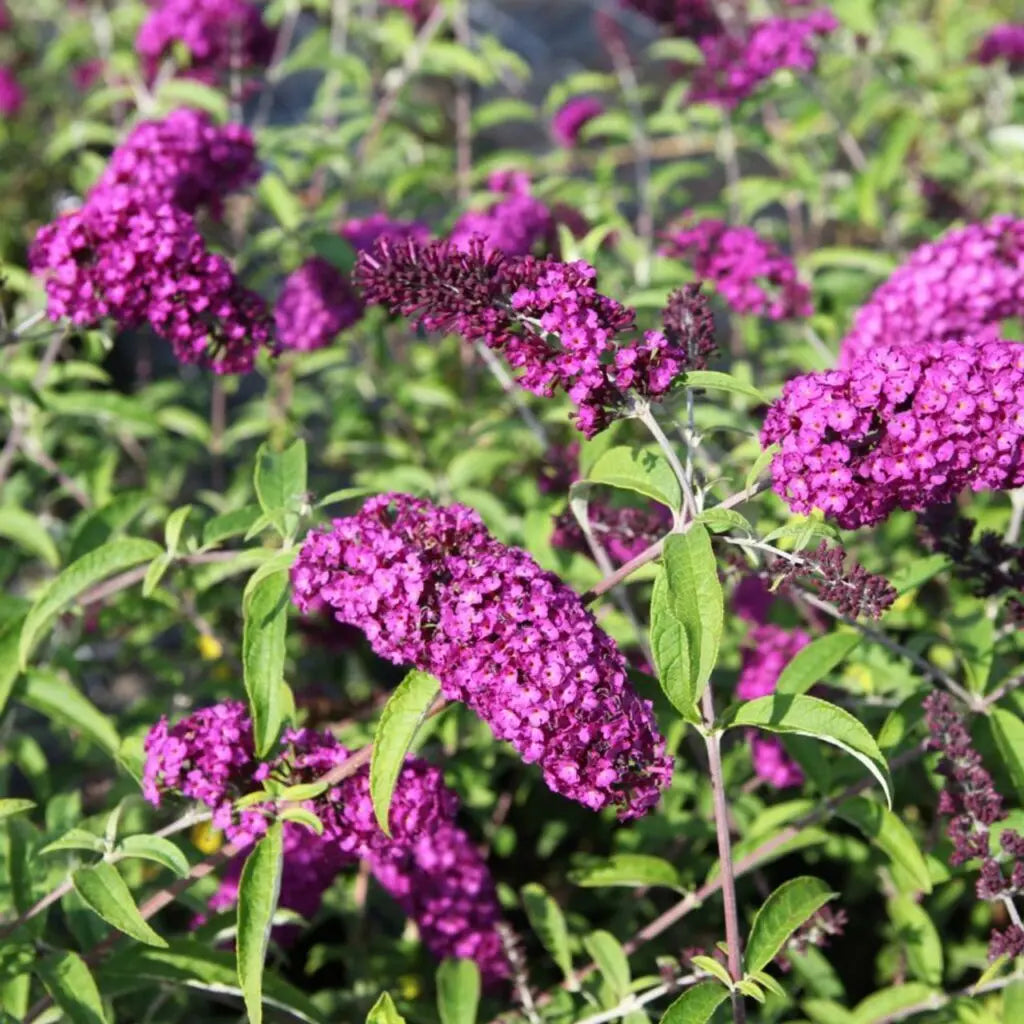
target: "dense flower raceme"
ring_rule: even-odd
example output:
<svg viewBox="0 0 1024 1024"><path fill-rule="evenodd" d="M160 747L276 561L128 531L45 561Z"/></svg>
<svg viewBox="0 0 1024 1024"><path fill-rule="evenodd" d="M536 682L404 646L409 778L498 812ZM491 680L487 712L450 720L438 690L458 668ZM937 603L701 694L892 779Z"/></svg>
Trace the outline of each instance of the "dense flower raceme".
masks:
<svg viewBox="0 0 1024 1024"><path fill-rule="evenodd" d="M17 116L23 106L25 98L25 92L11 69L0 65L0 116L11 118Z"/></svg>
<svg viewBox="0 0 1024 1024"><path fill-rule="evenodd" d="M816 46L819 38L835 30L839 23L828 9L820 9L802 16L789 18L772 17L749 25L742 35L723 33L704 36L697 41L705 60L693 73L689 100L715 102L726 107L734 107L753 93L756 88L778 70L785 68L801 71L812 71L818 62Z"/></svg>
<svg viewBox="0 0 1024 1024"><path fill-rule="evenodd" d="M219 216L224 195L255 180L259 175L252 136L247 128L239 124L215 125L205 113L183 107L159 121L146 121L137 125L115 149L97 187L102 190L117 185L129 186L141 204L170 204L193 214L201 207L209 207L214 216Z"/></svg>
<svg viewBox="0 0 1024 1024"><path fill-rule="evenodd" d="M685 223L665 233L662 251L667 255L689 261L698 277L712 281L730 307L739 313L751 313L776 320L810 315L812 311L810 290L798 277L794 264L779 248L749 227L731 227L718 219L706 219L691 223Z"/></svg>
<svg viewBox="0 0 1024 1024"><path fill-rule="evenodd" d="M1024 316L1024 220L999 214L983 222L952 230L934 242L921 245L876 291L856 315L852 329L842 342L840 362L844 366L855 366L869 349L882 345L911 346L974 334L1007 318Z"/></svg>
<svg viewBox="0 0 1024 1024"><path fill-rule="evenodd" d="M451 230L449 239L456 248L467 250L475 238L483 238L486 252L497 250L509 256L525 256L541 243L546 250L551 248L555 241L555 222L551 210L542 201L531 195L529 178L524 174L511 171L499 171L491 175L488 182L489 189L501 197L483 210L470 210L462 214Z"/></svg>
<svg viewBox="0 0 1024 1024"><path fill-rule="evenodd" d="M207 365L220 374L250 371L258 349L271 343L270 321L262 298L240 285L226 259L208 250L190 215L168 204L156 206L141 200L129 187L119 185L95 191L81 208L40 229L29 253L32 272L45 276L50 318L68 317L76 325L95 325L109 316L122 330L148 321L157 333L169 341L180 361Z"/></svg>
<svg viewBox="0 0 1024 1024"><path fill-rule="evenodd" d="M265 67L272 56L275 35L264 23L258 6L244 0L151 0L152 9L136 36L136 48L143 61L149 81L155 78L162 61L171 56L176 45L182 45L189 55L187 74L211 84L225 79L233 65L244 71Z"/></svg>
<svg viewBox="0 0 1024 1024"><path fill-rule="evenodd" d="M795 654L810 642L810 637L801 630L788 630L769 624L755 626L749 636L749 644L743 651L743 664L736 688L736 696L742 700L750 700L769 695L774 692L780 674ZM801 784L804 777L800 768L786 753L782 742L777 738L752 732L749 737L753 764L756 775L778 789Z"/></svg>
<svg viewBox="0 0 1024 1024"><path fill-rule="evenodd" d="M604 111L604 105L594 97L577 97L568 101L557 110L552 119L551 128L555 140L565 148L574 148L579 140L579 134L584 126Z"/></svg>
<svg viewBox="0 0 1024 1024"><path fill-rule="evenodd" d="M984 338L976 341L924 343L916 347L875 348L849 369L803 375L788 382L765 418L761 443L781 445L772 463L775 490L795 512L807 513L818 507L847 529L880 522L895 509L921 510L950 501L967 486L974 491L1008 489L1024 485L1024 346Z"/></svg>
<svg viewBox="0 0 1024 1024"><path fill-rule="evenodd" d="M464 251L443 240L423 245L410 240L394 245L379 240L372 251L359 254L355 276L368 302L387 306L392 312L417 317L425 329L452 331L502 352L519 374L519 384L535 394L550 396L561 387L577 406L576 426L590 438L625 411L625 392L632 390L646 399L664 396L689 364L688 339L672 340L661 332L647 332L642 339L625 340L622 335L633 330L634 312L595 290L596 271L583 261L569 263L525 257L514 259L485 248L481 239L474 239Z"/></svg>
<svg viewBox="0 0 1024 1024"><path fill-rule="evenodd" d="M540 569L526 551L504 546L489 534L476 513L461 505L439 507L407 495L389 494L370 499L356 516L335 520L331 529L311 531L292 570L294 600L302 611L323 601L333 609L338 620L360 626L377 654L394 662L413 665L438 677L445 697L465 702L489 724L497 738L509 741L528 763L539 762L549 788L596 810L614 804L623 819L639 816L654 806L671 777L671 762L657 733L650 706L629 688L623 656L579 600L557 577Z"/></svg>
<svg viewBox="0 0 1024 1024"><path fill-rule="evenodd" d="M938 771L945 781L938 805L939 814L949 817L948 835L953 845L950 861L955 867L979 858L980 868L976 891L981 900L1010 900L1024 893L1024 837L1014 829L999 828L997 849L989 834L1005 816L1003 801L973 744L963 719L950 696L943 692L934 692L925 699L924 706L930 748L940 752ZM1014 925L1005 930L992 932L988 955L993 959L1006 953L1014 957L1024 952L1024 930Z"/></svg>
<svg viewBox="0 0 1024 1024"><path fill-rule="evenodd" d="M454 824L459 801L444 784L438 768L410 757L400 772L390 813L391 838L381 831L375 819L366 767L329 789L325 795L306 803L325 825L322 836L293 821L284 823L285 860L279 903L309 919L339 871L359 860L366 860L380 882L418 924L424 944L436 957L472 957L488 982L504 977L508 970L499 932L500 911L489 871L467 835ZM162 718L147 735L143 793L157 805L166 792L203 802L214 810L214 821L243 852L231 862L209 905L212 910L226 909L237 900L238 882L246 849L266 829L266 819L256 806L234 812L233 801L260 788L270 777L288 786L316 780L346 760L350 753L329 734L303 729L287 730L279 753L269 762L254 757L251 721L243 704L227 702L197 711L172 727Z"/></svg>
<svg viewBox="0 0 1024 1024"><path fill-rule="evenodd" d="M278 342L285 348L307 351L323 347L331 342L338 333L357 322L362 314L362 305L345 276L324 258L310 258L286 278L274 310Z"/></svg>
<svg viewBox="0 0 1024 1024"><path fill-rule="evenodd" d="M991 63L1004 58L1012 71L1024 70L1024 23L1006 23L994 27L986 34L977 51L977 60L982 63Z"/></svg>

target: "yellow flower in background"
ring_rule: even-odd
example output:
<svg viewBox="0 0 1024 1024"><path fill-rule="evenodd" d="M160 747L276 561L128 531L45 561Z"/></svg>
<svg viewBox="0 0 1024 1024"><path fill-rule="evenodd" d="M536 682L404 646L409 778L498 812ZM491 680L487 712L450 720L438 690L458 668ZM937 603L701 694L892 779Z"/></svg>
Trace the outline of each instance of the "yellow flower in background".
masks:
<svg viewBox="0 0 1024 1024"><path fill-rule="evenodd" d="M191 830L190 837L193 844L203 855L209 855L217 852L222 846L224 842L224 835L222 831L213 827L208 821L197 823Z"/></svg>
<svg viewBox="0 0 1024 1024"><path fill-rule="evenodd" d="M405 1000L413 1000L419 997L422 993L422 987L420 979L416 975L407 974L399 977L397 984L398 993L401 998Z"/></svg>
<svg viewBox="0 0 1024 1024"><path fill-rule="evenodd" d="M203 660L212 661L220 659L223 654L223 645L212 635L205 633L201 633L197 644L200 656Z"/></svg>
<svg viewBox="0 0 1024 1024"><path fill-rule="evenodd" d="M852 682L857 684L863 693L871 693L874 689L874 682L873 675L869 667L862 663L854 663L847 666L843 672L844 677Z"/></svg>

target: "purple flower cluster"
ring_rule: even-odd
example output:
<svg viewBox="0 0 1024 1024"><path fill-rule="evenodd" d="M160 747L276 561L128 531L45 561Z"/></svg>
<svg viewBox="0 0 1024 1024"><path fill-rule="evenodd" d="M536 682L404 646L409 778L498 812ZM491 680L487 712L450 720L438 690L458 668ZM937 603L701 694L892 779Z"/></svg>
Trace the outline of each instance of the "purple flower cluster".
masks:
<svg viewBox="0 0 1024 1024"><path fill-rule="evenodd" d="M12 118L17 116L23 106L25 98L25 93L14 72L10 68L0 65L0 115L7 118Z"/></svg>
<svg viewBox="0 0 1024 1024"><path fill-rule="evenodd" d="M839 23L828 9L814 10L801 17L788 18L772 17L748 26L742 36L724 33L704 36L697 41L705 61L694 71L689 96L691 102L713 102L731 109L753 93L757 87L780 69L787 68L799 71L812 71L817 63L816 44L819 38L835 30Z"/></svg>
<svg viewBox="0 0 1024 1024"><path fill-rule="evenodd" d="M878 348L871 350L850 369L802 375L788 382L765 418L761 443L781 445L772 465L775 489L797 513L821 508L846 529L879 522L897 508L917 510L949 502L966 486L975 491L1009 489L1024 483L1021 445L1024 433L1024 348L1005 341L926 342L916 347Z"/></svg>
<svg viewBox="0 0 1024 1024"><path fill-rule="evenodd" d="M286 278L274 310L278 341L284 348L306 351L322 348L331 342L338 333L358 322L362 314L362 305L345 276L324 258L310 258Z"/></svg>
<svg viewBox="0 0 1024 1024"><path fill-rule="evenodd" d="M963 335L977 335L983 328L993 327L1006 318L1024 316L1024 220L999 214L982 223L975 223L950 231L936 241L920 246L876 291L856 315L852 329L842 342L840 362L844 366L855 366L870 349L881 346L915 346L926 342L956 339Z"/></svg>
<svg viewBox="0 0 1024 1024"><path fill-rule="evenodd" d="M225 195L257 179L259 175L252 136L247 128L239 124L215 125L205 113L183 107L159 121L144 121L137 125L115 149L97 187L100 191L121 185L130 187L140 204L156 206L167 203L193 215L201 207L208 207L214 215L219 217Z"/></svg>
<svg viewBox="0 0 1024 1024"><path fill-rule="evenodd" d="M684 38L700 39L705 36L720 34L724 29L711 0L621 0L622 5L632 8L663 26L673 35Z"/></svg>
<svg viewBox="0 0 1024 1024"><path fill-rule="evenodd" d="M1024 23L1007 23L993 27L984 37L978 49L976 58L980 63L989 64L1001 59L1005 59L1011 71L1015 72L1024 69Z"/></svg>
<svg viewBox="0 0 1024 1024"><path fill-rule="evenodd" d="M924 700L925 719L929 734L929 748L941 753L937 771L946 780L938 802L938 814L949 817L948 835L954 846L949 860L954 867L978 858L981 862L976 890L979 899L1009 901L1024 892L1024 836L1012 829L1003 829L999 834L1000 855L995 854L990 836L992 827L1005 816L1003 801L973 744L963 718L947 693L936 691ZM1015 925L1003 932L993 931L988 952L992 959L1007 952L1017 956L1024 951L1024 931Z"/></svg>
<svg viewBox="0 0 1024 1024"><path fill-rule="evenodd" d="M573 148L578 144L580 131L590 121L604 112L604 105L594 97L578 97L569 100L558 109L552 118L551 131L556 141L565 148Z"/></svg>
<svg viewBox="0 0 1024 1024"><path fill-rule="evenodd" d="M689 364L688 339L673 341L660 332L647 332L641 340L624 341L620 336L633 328L635 313L595 289L596 270L582 261L571 263L525 257L514 259L492 249L488 253L480 239L473 239L463 251L444 241L421 245L410 240L394 247L380 240L371 253L360 253L355 277L369 303L386 305L392 312L418 317L422 327L431 330L450 330L502 352L514 368L520 371L519 384L536 394L550 396L561 387L577 405L577 427L590 438L623 413L628 389L649 400L663 397Z"/></svg>
<svg viewBox="0 0 1024 1024"><path fill-rule="evenodd" d="M430 230L426 224L418 221L398 221L390 218L381 211L362 218L354 218L346 220L339 229L339 234L358 251L369 251L378 239L387 240L391 245L410 239L417 243L426 243L430 238Z"/></svg>
<svg viewBox="0 0 1024 1024"><path fill-rule="evenodd" d="M368 769L364 767L305 804L325 825L321 836L294 822L284 823L285 861L278 904L308 918L315 914L325 892L340 871L359 860L366 860L377 878L418 924L424 944L436 957L472 957L489 983L507 976L508 968L499 933L500 911L490 872L468 836L454 824L459 805L456 795L445 786L439 769L415 758L408 758L399 775L390 813L391 837L379 829L370 798ZM243 852L230 863L220 886L208 904L212 910L226 909L236 902L245 849L266 829L266 819L256 805L234 812L233 801L260 788L270 778L286 786L315 781L346 761L350 753L329 734L303 729L285 731L279 753L270 761L258 761L253 754L251 722L242 704L232 701L197 711L170 729L162 718L145 739L144 794L154 804L168 791L199 801L214 809L214 821Z"/></svg>
<svg viewBox="0 0 1024 1024"><path fill-rule="evenodd" d="M750 313L776 320L810 315L813 310L808 286L799 280L794 264L779 248L749 227L731 227L718 219L704 219L691 224L684 224L664 234L662 252L668 256L690 261L698 278L711 280L730 307L739 313Z"/></svg>
<svg viewBox="0 0 1024 1024"><path fill-rule="evenodd" d="M269 320L262 298L240 285L226 259L208 250L190 215L167 203L153 207L124 185L94 191L83 207L40 229L30 251L30 266L35 274L45 275L49 316L55 320L65 316L78 325L94 325L109 316L122 330L148 321L156 333L168 340L180 361L207 365L220 374L250 371L258 348L271 342Z"/></svg>
<svg viewBox="0 0 1024 1024"><path fill-rule="evenodd" d="M810 642L810 637L801 630L786 630L770 624L756 625L749 635L750 646L744 649L742 667L736 687L736 696L742 700L752 700L773 694L781 672L797 653ZM802 784L804 777L802 770L787 754L782 743L778 738L750 732L749 739L755 774L775 788L781 789Z"/></svg>
<svg viewBox="0 0 1024 1024"><path fill-rule="evenodd" d="M531 194L529 178L520 172L500 171L491 175L488 184L489 190L501 196L485 210L471 210L462 214L451 230L449 240L457 249L468 250L474 239L482 238L485 252L499 251L509 256L525 256L541 243L549 250L555 243L555 221L549 207Z"/></svg>
<svg viewBox="0 0 1024 1024"><path fill-rule="evenodd" d="M377 655L435 674L447 698L463 701L488 723L496 736L511 743L527 763L539 762L549 788L596 810L615 804L622 819L637 817L653 807L671 777L671 764L655 726L649 702L640 700L629 686L623 656L579 600L557 577L540 569L526 551L505 546L490 535L475 512L463 506L438 507L407 495L389 494L370 499L356 516L335 520L330 530L309 533L292 570L294 601L302 611L325 601L339 621L361 627Z"/></svg>
<svg viewBox="0 0 1024 1024"><path fill-rule="evenodd" d="M246 71L263 68L269 63L274 47L274 34L263 22L259 8L246 0L151 0L152 9L136 36L136 48L142 59L148 81L155 79L161 63L172 56L179 45L187 51L189 60L186 70L190 76L211 84L224 80L233 67Z"/></svg>

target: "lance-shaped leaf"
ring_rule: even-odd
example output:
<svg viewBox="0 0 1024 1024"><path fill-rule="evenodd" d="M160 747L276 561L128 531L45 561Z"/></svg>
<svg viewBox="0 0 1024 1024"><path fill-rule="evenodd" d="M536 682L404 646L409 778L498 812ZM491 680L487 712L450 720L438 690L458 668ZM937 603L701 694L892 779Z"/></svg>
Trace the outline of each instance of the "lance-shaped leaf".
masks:
<svg viewBox="0 0 1024 1024"><path fill-rule="evenodd" d="M479 968L473 960L465 959L445 959L436 971L438 1013L442 1024L475 1024L480 996L481 985Z"/></svg>
<svg viewBox="0 0 1024 1024"><path fill-rule="evenodd" d="M535 883L529 883L520 890L525 911L531 926L568 981L574 979L567 926L561 910L543 887Z"/></svg>
<svg viewBox="0 0 1024 1024"><path fill-rule="evenodd" d="M752 925L744 958L746 973L758 972L764 969L778 953L795 930L808 920L815 912L836 895L825 882L811 876L803 876L786 881L772 893L757 912Z"/></svg>
<svg viewBox="0 0 1024 1024"><path fill-rule="evenodd" d="M186 876L190 870L188 860L178 847L168 839L156 835L138 834L125 837L119 844L117 851L122 857L143 859L160 864L173 872L180 877Z"/></svg>
<svg viewBox="0 0 1024 1024"><path fill-rule="evenodd" d="M367 1014L365 1024L405 1024L405 1019L398 1011L392 999L388 993L384 991Z"/></svg>
<svg viewBox="0 0 1024 1024"><path fill-rule="evenodd" d="M783 669L776 684L775 692L783 694L803 694L835 668L861 643L862 633L852 632L832 632L815 640L799 651Z"/></svg>
<svg viewBox="0 0 1024 1024"><path fill-rule="evenodd" d="M644 854L622 853L613 855L604 861L585 865L571 870L568 877L575 884L582 887L625 886L634 888L660 886L683 891L683 885L680 875L673 865L661 858Z"/></svg>
<svg viewBox="0 0 1024 1024"><path fill-rule="evenodd" d="M708 980L700 982L688 989L670 1005L661 1019L660 1024L707 1024L711 1019L716 1009L729 995L728 990L717 981Z"/></svg>
<svg viewBox="0 0 1024 1024"><path fill-rule="evenodd" d="M74 889L89 907L114 928L145 944L160 947L166 947L166 941L150 927L139 911L127 885L113 864L103 861L77 871L72 875Z"/></svg>
<svg viewBox="0 0 1024 1024"><path fill-rule="evenodd" d="M412 670L392 694L384 708L375 731L370 768L370 789L375 815L382 830L390 837L389 811L394 790L407 754L419 729L440 689L439 681L431 674Z"/></svg>
<svg viewBox="0 0 1024 1024"><path fill-rule="evenodd" d="M270 750L277 738L285 714L284 679L285 645L289 599L289 577L287 571L279 570L266 576L253 587L245 604L242 646L243 676L253 722L254 741L257 755L262 757Z"/></svg>
<svg viewBox="0 0 1024 1024"><path fill-rule="evenodd" d="M242 869L239 886L237 921L237 972L250 1024L262 1024L264 963L274 914L278 901L283 861L282 823L276 820L268 829L249 855Z"/></svg>
<svg viewBox="0 0 1024 1024"><path fill-rule="evenodd" d="M599 484L632 491L640 494L678 511L683 501L679 482L661 451L647 448L639 449L628 446L616 446L603 453L589 469L586 480L587 484Z"/></svg>
<svg viewBox="0 0 1024 1024"><path fill-rule="evenodd" d="M927 864L911 832L897 815L878 804L861 796L856 796L842 803L836 810L837 816L853 825L910 878L917 890L928 894L932 891L932 884Z"/></svg>
<svg viewBox="0 0 1024 1024"><path fill-rule="evenodd" d="M105 1014L97 985L84 961L75 952L63 951L42 959L36 964L35 971L55 1003L72 1024L107 1024L108 1019Z"/></svg>
<svg viewBox="0 0 1024 1024"><path fill-rule="evenodd" d="M770 732L809 736L838 747L861 762L881 784L889 808L892 804L892 785L888 766L873 737L859 721L843 709L823 700L805 695L790 696L777 694L759 698L735 706L727 712L724 723L726 727L757 727Z"/></svg>
<svg viewBox="0 0 1024 1024"><path fill-rule="evenodd" d="M305 442L299 439L281 453L275 453L264 444L257 453L254 477L254 485L260 505L269 523L283 536L289 536L298 525L298 512L307 490L307 459Z"/></svg>

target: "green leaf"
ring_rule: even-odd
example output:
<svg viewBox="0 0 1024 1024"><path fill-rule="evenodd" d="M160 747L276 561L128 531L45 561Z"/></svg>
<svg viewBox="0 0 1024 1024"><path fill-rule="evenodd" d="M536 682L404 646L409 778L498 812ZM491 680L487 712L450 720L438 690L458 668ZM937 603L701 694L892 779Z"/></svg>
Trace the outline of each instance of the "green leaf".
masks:
<svg viewBox="0 0 1024 1024"><path fill-rule="evenodd" d="M996 642L995 623L988 613L987 603L974 597L964 597L955 602L953 609L946 617L952 636L952 641L963 664L968 689L975 694L981 694L985 692L994 658Z"/></svg>
<svg viewBox="0 0 1024 1024"><path fill-rule="evenodd" d="M20 637L18 656L21 669L25 668L37 644L56 616L72 604L76 598L93 586L117 573L153 559L162 553L162 549L151 541L135 538L122 538L107 543L76 560L48 585L28 613Z"/></svg>
<svg viewBox="0 0 1024 1024"><path fill-rule="evenodd" d="M896 571L889 577L889 581L900 596L917 588L950 566L951 562L947 555L933 554L916 559L907 565Z"/></svg>
<svg viewBox="0 0 1024 1024"><path fill-rule="evenodd" d="M414 670L409 672L387 701L375 731L370 764L370 789L375 815L382 830L390 837L389 810L394 789L409 750L419 729L440 689L439 681L430 674Z"/></svg>
<svg viewBox="0 0 1024 1024"><path fill-rule="evenodd" d="M670 1005L661 1019L660 1024L707 1024L711 1019L717 1007L729 997L728 990L716 981L707 980L698 983L685 991L681 996Z"/></svg>
<svg viewBox="0 0 1024 1024"><path fill-rule="evenodd" d="M943 956L942 943L935 926L927 912L909 896L901 895L889 901L890 916L897 930L897 940L905 950L907 965L911 974L919 980L930 985L941 986L943 973Z"/></svg>
<svg viewBox="0 0 1024 1024"><path fill-rule="evenodd" d="M726 373L718 371L699 370L687 372L682 384L689 389L703 389L716 390L739 395L754 399L759 404L769 404L768 398L755 388Z"/></svg>
<svg viewBox="0 0 1024 1024"><path fill-rule="evenodd" d="M2 714L18 679L19 669L18 649L25 620L25 615L20 615L0 624L0 714Z"/></svg>
<svg viewBox="0 0 1024 1024"><path fill-rule="evenodd" d="M779 677L775 692L785 694L803 694L842 662L845 657L861 643L862 633L852 631L830 633L818 638L799 651L785 667Z"/></svg>
<svg viewBox="0 0 1024 1024"><path fill-rule="evenodd" d="M165 524L165 545L169 556L173 557L177 552L184 526L192 508L190 503L174 510L168 517Z"/></svg>
<svg viewBox="0 0 1024 1024"><path fill-rule="evenodd" d="M676 511L682 506L682 496L679 483L667 461L659 451L650 449L637 449L627 446L616 446L603 453L590 468L586 482L590 484L610 486L639 493Z"/></svg>
<svg viewBox="0 0 1024 1024"><path fill-rule="evenodd" d="M257 452L254 479L254 486L262 509L269 521L283 537L287 537L298 525L297 513L307 494L307 458L305 441L300 438L281 453L275 453L264 443Z"/></svg>
<svg viewBox="0 0 1024 1024"><path fill-rule="evenodd" d="M693 705L698 703L716 662L723 629L724 615L723 595L709 533L703 526L694 525L684 534L672 534L666 540L662 560L668 591L668 607L686 632Z"/></svg>
<svg viewBox="0 0 1024 1024"><path fill-rule="evenodd" d="M0 511L0 536L12 541L28 553L39 556L50 568L57 568L60 563L60 557L56 546L38 517L18 508L12 507L2 507Z"/></svg>
<svg viewBox="0 0 1024 1024"><path fill-rule="evenodd" d="M133 982L151 988L153 983L181 985L186 988L242 998L242 990L239 986L234 953L211 949L207 943L192 939L177 939L170 942L167 949L134 946L115 953L96 970L105 990L117 983ZM263 978L263 1003L306 1024L324 1024L324 1016L304 993L269 972Z"/></svg>
<svg viewBox="0 0 1024 1024"><path fill-rule="evenodd" d="M1017 715L1008 710L997 707L992 709L990 716L993 734L1000 754L1020 797L1024 799L1024 724Z"/></svg>
<svg viewBox="0 0 1024 1024"><path fill-rule="evenodd" d="M912 833L898 816L880 805L860 795L843 802L835 811L837 816L853 825L909 876L918 890L925 893L932 892L932 885L927 864L917 845Z"/></svg>
<svg viewBox="0 0 1024 1024"><path fill-rule="evenodd" d="M731 509L712 507L699 514L694 521L705 526L709 531L723 533L733 529L738 529L751 533L752 527L749 521L739 513Z"/></svg>
<svg viewBox="0 0 1024 1024"><path fill-rule="evenodd" d="M19 798L4 798L0 800L0 820L4 819L11 816L23 813L35 807L36 803L32 800Z"/></svg>
<svg viewBox="0 0 1024 1024"><path fill-rule="evenodd" d="M168 839L156 835L138 834L125 837L117 848L117 852L124 857L148 860L162 865L180 877L186 877L189 872L189 862L180 849Z"/></svg>
<svg viewBox="0 0 1024 1024"><path fill-rule="evenodd" d="M261 758L274 746L285 714L284 689L285 646L290 587L288 571L280 570L266 576L251 591L244 612L242 648L243 677L251 711L256 752Z"/></svg>
<svg viewBox="0 0 1024 1024"><path fill-rule="evenodd" d="M85 829L76 827L70 830L38 851L40 855L70 850L83 851L102 854L106 851L106 845L103 838Z"/></svg>
<svg viewBox="0 0 1024 1024"><path fill-rule="evenodd" d="M568 877L572 883L582 887L624 886L635 888L643 886L660 886L682 891L683 883L678 871L667 861L658 857L641 854L621 853L610 856L606 861L571 870Z"/></svg>
<svg viewBox="0 0 1024 1024"><path fill-rule="evenodd" d="M882 1024L891 1020L904 1010L918 1006L923 1009L930 1006L937 1008L945 1002L946 997L941 991L919 982L911 981L875 992L864 999L853 1009L851 1024Z"/></svg>
<svg viewBox="0 0 1024 1024"><path fill-rule="evenodd" d="M873 737L859 721L843 709L820 699L804 695L771 695L746 702L730 709L726 716L726 728L752 726L776 733L810 736L838 747L861 762L879 782L883 789L888 807L892 807L892 785L888 767Z"/></svg>
<svg viewBox="0 0 1024 1024"><path fill-rule="evenodd" d="M480 996L481 985L479 968L473 960L465 959L445 959L438 968L436 974L437 1000L438 1013L442 1024L475 1024Z"/></svg>
<svg viewBox="0 0 1024 1024"><path fill-rule="evenodd" d="M52 719L65 725L73 732L85 735L112 756L116 756L120 746L121 740L111 719L98 710L92 702L77 690L70 680L53 672L39 670L30 673L18 681L14 691L15 699Z"/></svg>
<svg viewBox="0 0 1024 1024"><path fill-rule="evenodd" d="M142 597L147 598L152 596L171 564L171 557L165 552L153 561L148 568L142 584Z"/></svg>
<svg viewBox="0 0 1024 1024"><path fill-rule="evenodd" d="M858 249L846 247L820 247L803 259L803 265L807 270L815 271L822 268L838 266L867 272L880 278L888 276L895 268L897 262L892 256L873 249Z"/></svg>
<svg viewBox="0 0 1024 1024"><path fill-rule="evenodd" d="M728 988L732 988L732 980L728 970L720 961L713 957L708 955L699 954L690 958L695 967L712 975Z"/></svg>
<svg viewBox="0 0 1024 1024"><path fill-rule="evenodd" d="M626 955L617 939L607 931L597 930L586 936L583 941L584 948L596 965L601 976L609 986L613 1005L622 1001L628 993L631 979L629 964Z"/></svg>
<svg viewBox="0 0 1024 1024"><path fill-rule="evenodd" d="M204 526L202 536L202 544L204 549L215 545L224 540L237 536L245 535L257 520L261 518L262 514L261 509L250 506L218 515L209 520Z"/></svg>
<svg viewBox="0 0 1024 1024"><path fill-rule="evenodd" d="M257 191L260 197L278 222L288 231L294 231L303 220L303 210L301 202L291 191L279 175L270 172L262 174Z"/></svg>
<svg viewBox="0 0 1024 1024"><path fill-rule="evenodd" d="M773 443L759 453L748 472L744 485L744 489L747 493L753 488L760 478L764 471L772 461L777 453L782 449L778 443Z"/></svg>
<svg viewBox="0 0 1024 1024"><path fill-rule="evenodd" d="M785 882L770 895L758 911L753 921L744 958L745 968L748 973L760 971L766 968L783 947L794 931L803 924L826 903L837 895L821 880L812 876L801 876Z"/></svg>
<svg viewBox="0 0 1024 1024"><path fill-rule="evenodd" d="M567 926L562 911L542 886L535 883L528 883L520 891L525 911L532 928L567 980L572 982L574 978ZM573 984L573 989L579 987Z"/></svg>
<svg viewBox="0 0 1024 1024"><path fill-rule="evenodd" d="M160 947L166 947L166 941L152 929L144 919L136 906L129 888L113 864L102 860L97 864L77 870L72 876L74 888L89 907L114 928L145 944Z"/></svg>
<svg viewBox="0 0 1024 1024"><path fill-rule="evenodd" d="M651 648L659 684L672 705L689 721L699 721L692 678L689 644L686 630L675 614L669 592L666 570L662 567L658 571L652 590L650 613L650 636Z"/></svg>
<svg viewBox="0 0 1024 1024"><path fill-rule="evenodd" d="M238 978L251 1024L262 1024L264 963L272 925L272 919L278 903L283 861L283 827L280 821L274 821L247 858L240 876L237 918L237 966Z"/></svg>
<svg viewBox="0 0 1024 1024"><path fill-rule="evenodd" d="M108 1020L104 1012L99 990L87 966L77 954L69 951L63 951L40 960L35 967L35 971L55 1003L63 1012L72 1024L107 1024Z"/></svg>
<svg viewBox="0 0 1024 1024"><path fill-rule="evenodd" d="M405 1024L405 1020L398 1011L389 993L383 992L366 1016L366 1024Z"/></svg>

